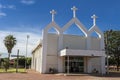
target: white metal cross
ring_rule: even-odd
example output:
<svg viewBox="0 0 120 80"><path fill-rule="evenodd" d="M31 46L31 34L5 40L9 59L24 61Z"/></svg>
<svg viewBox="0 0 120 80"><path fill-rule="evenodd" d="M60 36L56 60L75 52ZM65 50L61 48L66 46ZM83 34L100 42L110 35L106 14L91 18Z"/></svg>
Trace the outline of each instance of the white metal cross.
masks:
<svg viewBox="0 0 120 80"><path fill-rule="evenodd" d="M53 10L49 12L52 14L52 21L54 21L54 15L57 13L55 12L57 11Z"/></svg>
<svg viewBox="0 0 120 80"><path fill-rule="evenodd" d="M78 10L74 5L73 8L70 9L73 10L73 16L75 19L76 15L76 10Z"/></svg>
<svg viewBox="0 0 120 80"><path fill-rule="evenodd" d="M93 25L96 25L96 20L97 16L95 14L92 16L90 17L93 18Z"/></svg>

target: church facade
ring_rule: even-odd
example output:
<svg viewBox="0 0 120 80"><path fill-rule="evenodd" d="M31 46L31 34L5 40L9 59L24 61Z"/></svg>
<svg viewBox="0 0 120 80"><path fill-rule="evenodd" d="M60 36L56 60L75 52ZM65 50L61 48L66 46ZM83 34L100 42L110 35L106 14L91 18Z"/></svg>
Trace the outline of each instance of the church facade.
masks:
<svg viewBox="0 0 120 80"><path fill-rule="evenodd" d="M52 15L52 21L47 25L43 31L42 35L43 39L40 42L32 52L32 63L31 68L41 73L49 73L51 69L55 69L53 70L59 73L91 73L95 72L98 73L105 74L106 70L105 69L105 59L104 42L104 35L97 26L96 23L96 18L98 18L94 15L92 16L93 20L93 25L88 31L86 28L79 20L76 16L76 12L77 8L74 6L75 7L71 8L73 11L73 18L66 24L61 28L61 27L57 25L58 24L54 21L54 17L56 13L54 10L50 11L50 12ZM73 35L69 34L64 34L65 30L69 28L72 24L75 24L84 34L84 36ZM52 28L54 28L55 29L57 33L48 33L48 31ZM91 34L95 32L98 36L99 37L92 37Z"/></svg>

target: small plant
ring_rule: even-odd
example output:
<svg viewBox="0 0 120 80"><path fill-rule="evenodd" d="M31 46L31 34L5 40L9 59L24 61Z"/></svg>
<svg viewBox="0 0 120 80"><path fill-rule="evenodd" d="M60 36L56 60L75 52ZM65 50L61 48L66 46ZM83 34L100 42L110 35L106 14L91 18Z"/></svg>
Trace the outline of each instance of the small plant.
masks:
<svg viewBox="0 0 120 80"><path fill-rule="evenodd" d="M9 62L7 60L3 62L3 66L6 72L7 72L7 71L9 67Z"/></svg>

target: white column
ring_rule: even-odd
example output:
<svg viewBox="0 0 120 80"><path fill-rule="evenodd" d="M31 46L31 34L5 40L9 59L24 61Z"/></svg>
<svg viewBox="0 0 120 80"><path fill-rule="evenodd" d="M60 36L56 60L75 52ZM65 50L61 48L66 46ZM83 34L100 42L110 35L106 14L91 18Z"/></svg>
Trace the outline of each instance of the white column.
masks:
<svg viewBox="0 0 120 80"><path fill-rule="evenodd" d="M38 52L39 50L38 54L39 54L38 60L39 58L39 72L41 72L41 61L40 63L41 59L41 49L39 48Z"/></svg>
<svg viewBox="0 0 120 80"><path fill-rule="evenodd" d="M32 69L34 69L34 54L32 54Z"/></svg>
<svg viewBox="0 0 120 80"><path fill-rule="evenodd" d="M34 59L33 64L33 69L35 69L35 56L34 54L34 58L33 61Z"/></svg>
<svg viewBox="0 0 120 80"><path fill-rule="evenodd" d="M87 67L87 73L91 73L92 69L91 71L92 67L91 58L89 56L87 59L88 62Z"/></svg>
<svg viewBox="0 0 120 80"><path fill-rule="evenodd" d="M87 50L90 50L91 44L91 39L89 35L86 37L86 42Z"/></svg>
<svg viewBox="0 0 120 80"><path fill-rule="evenodd" d="M59 37L58 47L58 51L62 50L63 48L63 33L60 32ZM58 54L59 54L59 53L58 52Z"/></svg>
<svg viewBox="0 0 120 80"><path fill-rule="evenodd" d="M32 56L31 65L31 69L33 69L33 54L32 52Z"/></svg>
<svg viewBox="0 0 120 80"><path fill-rule="evenodd" d="M41 48L40 55L40 63L39 61L40 65L40 73L42 73L42 50Z"/></svg>
<svg viewBox="0 0 120 80"><path fill-rule="evenodd" d="M101 59L101 74L105 74L106 73L105 64L105 56L102 56Z"/></svg>
<svg viewBox="0 0 120 80"><path fill-rule="evenodd" d="M59 53L62 49L63 47L63 34L61 32L59 35L58 48L58 72L63 72L63 58L59 56L61 54Z"/></svg>
<svg viewBox="0 0 120 80"><path fill-rule="evenodd" d="M69 56L67 56L67 74L69 74Z"/></svg>
<svg viewBox="0 0 120 80"><path fill-rule="evenodd" d="M47 32L45 31L43 31L43 40L42 47L43 45L42 50L42 52L41 57L42 55L41 59L42 63L41 64L41 69L42 67L41 73L46 73L46 63L47 51Z"/></svg>
<svg viewBox="0 0 120 80"><path fill-rule="evenodd" d="M104 44L104 36L101 35L100 44L101 50L103 50L105 45Z"/></svg>

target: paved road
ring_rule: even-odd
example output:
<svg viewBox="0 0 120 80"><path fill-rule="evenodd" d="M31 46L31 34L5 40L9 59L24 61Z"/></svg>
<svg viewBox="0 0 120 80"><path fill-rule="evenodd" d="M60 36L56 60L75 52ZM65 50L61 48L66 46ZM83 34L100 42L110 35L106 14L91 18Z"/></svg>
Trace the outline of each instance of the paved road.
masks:
<svg viewBox="0 0 120 80"><path fill-rule="evenodd" d="M70 76L57 75L53 74L41 74L36 72L32 70L29 70L28 73L0 73L0 80L120 80L120 77L117 73L117 76L115 73L115 76L111 75L110 75L107 77L95 76L91 75L93 76L89 75L84 75Z"/></svg>

